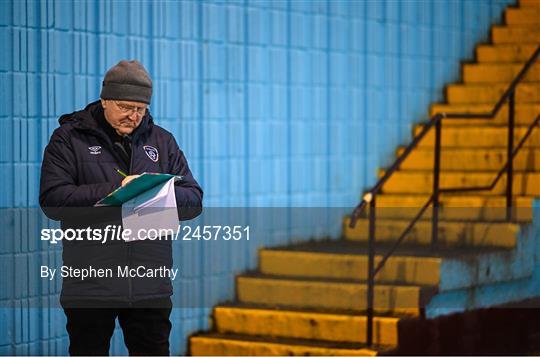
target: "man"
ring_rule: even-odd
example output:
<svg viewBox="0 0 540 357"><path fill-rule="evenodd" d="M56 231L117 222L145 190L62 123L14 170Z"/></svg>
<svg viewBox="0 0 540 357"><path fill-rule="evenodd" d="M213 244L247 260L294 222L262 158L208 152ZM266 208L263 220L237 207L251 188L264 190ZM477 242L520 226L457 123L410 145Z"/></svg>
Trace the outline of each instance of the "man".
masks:
<svg viewBox="0 0 540 357"><path fill-rule="evenodd" d="M180 220L187 220L195 217L201 212L203 192L193 177L184 156L171 133L156 125L148 110L152 94L152 80L140 62L123 60L108 70L103 81L100 100L91 103L83 110L60 116L60 127L55 130L45 150L41 173L40 192L40 204L45 214L53 220L60 220L62 228L101 228L121 223L121 208L93 207L100 199L144 172L166 173L184 176L182 181L175 183L174 191ZM67 329L70 340L69 352L73 355L108 355L110 341L117 317L123 330L125 343L131 355L168 355L172 287L170 277L136 278L114 277L80 279L64 276L60 301L67 318ZM80 241L63 241L63 266L78 269L88 268L117 270L119 266L154 268L172 268L172 248L170 240L139 241L129 242L118 240L105 243L87 239ZM119 172L128 173L124 178Z"/></svg>

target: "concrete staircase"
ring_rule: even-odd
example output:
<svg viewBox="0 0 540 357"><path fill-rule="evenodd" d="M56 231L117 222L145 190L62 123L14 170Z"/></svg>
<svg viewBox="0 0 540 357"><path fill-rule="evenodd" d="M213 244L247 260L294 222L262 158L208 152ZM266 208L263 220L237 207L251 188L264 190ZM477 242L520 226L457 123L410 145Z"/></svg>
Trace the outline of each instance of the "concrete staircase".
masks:
<svg viewBox="0 0 540 357"><path fill-rule="evenodd" d="M374 347L366 349L366 318L367 234L368 220L361 218L354 229L348 228L348 217L343 222L343 239L336 241L311 242L284 247L259 250L259 270L238 276L236 282L236 302L215 307L212 316L212 331L191 336L189 353L193 355L368 355L406 352L403 347L407 342L421 339L414 323L454 312L461 312L521 300L539 293L540 274L535 273L538 230L533 210L535 196L540 196L540 129L536 129L515 161L514 193L516 206L515 223L505 223L505 178L491 192L445 195L441 197L440 250L429 250L431 235L430 210L426 213L377 276L375 291ZM492 27L492 44L477 46L477 63L463 65L463 83L447 86L447 103L433 105L430 112L489 112L540 42L540 2L536 0L521 0L518 8L508 8L505 12L506 25ZM441 188L489 184L506 161L506 129L507 111L504 107L493 121L445 119L443 124ZM377 262L427 200L432 188L433 138L432 132L412 153L385 185L377 200ZM540 113L540 64L536 64L516 92L516 139L522 138L527 125Z"/></svg>

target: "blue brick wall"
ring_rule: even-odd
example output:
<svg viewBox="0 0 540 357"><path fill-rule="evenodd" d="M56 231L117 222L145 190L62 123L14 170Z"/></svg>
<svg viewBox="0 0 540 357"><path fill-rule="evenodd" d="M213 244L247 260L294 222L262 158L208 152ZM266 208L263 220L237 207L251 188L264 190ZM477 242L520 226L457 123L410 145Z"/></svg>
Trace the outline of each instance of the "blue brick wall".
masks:
<svg viewBox="0 0 540 357"><path fill-rule="evenodd" d="M155 93L151 109L158 123L172 132L189 159L194 174L205 190L205 205L217 207L324 206L350 207L357 202L360 192L375 182L377 168L390 164L396 147L409 141L412 125L427 117L429 103L441 101L444 84L459 79L459 61L473 58L474 45L488 40L489 26L500 21L503 8L511 1L499 0L398 1L394 0L342 1L335 0L245 1L71 1L3 0L0 4L0 167L0 207L37 207L39 170L43 149L61 114L78 109L98 98L102 76L109 67L124 58L138 58L154 77ZM14 233L0 238L0 265L13 274L4 277L0 300L13 302L16 307L0 309L0 354L66 354L67 342L62 311L30 308L32 298L55 297L58 291L42 292L34 274L37 261L60 261L59 250L40 250L33 238L42 226L52 223L30 213L3 223ZM198 269L180 286L203 295L211 286L215 291L208 306L233 295L233 274L256 264L255 247L248 247L234 263L223 262L217 272ZM172 353L184 353L187 334L207 327L208 309L174 309L171 343ZM203 249L175 252L189 266L208 258ZM115 334L112 353L124 353L120 333ZM27 270L14 272L8 268L17 260L27 261ZM29 227L26 243L17 236L23 227Z"/></svg>

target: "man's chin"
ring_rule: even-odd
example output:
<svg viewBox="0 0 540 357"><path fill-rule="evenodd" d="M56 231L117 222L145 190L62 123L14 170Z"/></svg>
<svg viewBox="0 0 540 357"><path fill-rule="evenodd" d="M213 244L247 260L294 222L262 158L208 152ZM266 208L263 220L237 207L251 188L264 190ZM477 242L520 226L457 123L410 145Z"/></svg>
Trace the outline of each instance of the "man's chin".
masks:
<svg viewBox="0 0 540 357"><path fill-rule="evenodd" d="M130 135L133 131L135 129L131 128L121 128L116 130L118 134L122 136L125 135Z"/></svg>

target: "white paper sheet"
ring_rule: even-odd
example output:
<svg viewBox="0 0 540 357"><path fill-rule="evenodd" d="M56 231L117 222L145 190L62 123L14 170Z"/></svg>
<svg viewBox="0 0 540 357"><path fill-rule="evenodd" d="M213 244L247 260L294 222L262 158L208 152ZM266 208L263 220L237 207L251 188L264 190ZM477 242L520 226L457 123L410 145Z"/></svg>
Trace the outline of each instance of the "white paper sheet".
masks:
<svg viewBox="0 0 540 357"><path fill-rule="evenodd" d="M145 237L149 230L155 229L157 233L166 229L176 232L179 223L174 186L175 178L171 178L170 180L147 191L122 204L122 221L124 230L131 229L131 235L124 235L127 241L132 241L139 240L139 231L141 239Z"/></svg>

